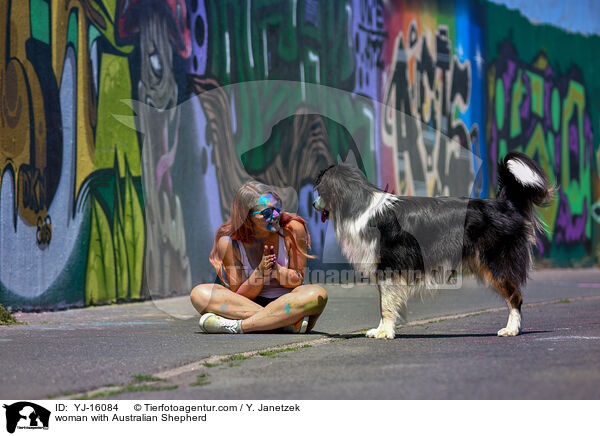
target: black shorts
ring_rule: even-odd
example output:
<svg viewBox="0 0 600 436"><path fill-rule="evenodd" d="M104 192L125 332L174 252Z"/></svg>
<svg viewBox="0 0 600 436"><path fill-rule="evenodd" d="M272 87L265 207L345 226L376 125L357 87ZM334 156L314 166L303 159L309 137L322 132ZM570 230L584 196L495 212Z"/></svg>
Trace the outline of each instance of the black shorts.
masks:
<svg viewBox="0 0 600 436"><path fill-rule="evenodd" d="M276 298L269 298L258 296L253 300L253 301L263 307L265 307L271 302L276 300Z"/></svg>
<svg viewBox="0 0 600 436"><path fill-rule="evenodd" d="M270 303L275 300L277 299L275 298L269 298L258 296L257 296L253 301L263 307L265 307ZM227 284L225 283L217 276L214 283L217 284L221 285L227 288L229 288Z"/></svg>

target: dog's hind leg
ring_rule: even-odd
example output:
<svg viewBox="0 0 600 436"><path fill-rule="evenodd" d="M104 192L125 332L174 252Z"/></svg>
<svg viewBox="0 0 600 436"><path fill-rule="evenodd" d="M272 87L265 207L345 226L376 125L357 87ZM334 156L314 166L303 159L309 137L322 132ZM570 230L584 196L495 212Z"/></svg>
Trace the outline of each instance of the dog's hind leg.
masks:
<svg viewBox="0 0 600 436"><path fill-rule="evenodd" d="M498 336L517 336L521 331L521 324L522 320L521 315L522 295L519 286L507 280L503 280L498 282L493 283L495 287L498 291L505 299L509 308L509 315L506 327L501 329L497 332Z"/></svg>
<svg viewBox="0 0 600 436"><path fill-rule="evenodd" d="M473 269L481 279L486 281L500 294L504 297L509 309L509 315L506 327L501 329L497 332L498 336L517 336L521 331L522 324L521 309L523 300L521 293L520 286L512 280L504 277L499 277L495 278L490 270L480 265L478 269Z"/></svg>
<svg viewBox="0 0 600 436"><path fill-rule="evenodd" d="M406 284L401 281L388 279L378 283L380 298L381 318L378 327L367 331L366 337L382 339L393 339L395 336L395 324L399 313L405 313L406 307L406 302L408 298L408 288Z"/></svg>

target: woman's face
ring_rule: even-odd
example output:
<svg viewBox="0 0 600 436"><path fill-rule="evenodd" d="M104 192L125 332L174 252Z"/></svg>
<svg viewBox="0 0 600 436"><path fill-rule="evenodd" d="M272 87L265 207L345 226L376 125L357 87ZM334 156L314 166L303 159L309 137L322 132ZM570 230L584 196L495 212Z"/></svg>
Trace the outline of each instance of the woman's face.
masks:
<svg viewBox="0 0 600 436"><path fill-rule="evenodd" d="M269 232L277 232L280 228L279 220L281 215L281 202L271 194L264 195L261 195L257 204L251 209L250 214L251 220L254 226L255 230L261 230ZM256 232L260 234L264 232Z"/></svg>

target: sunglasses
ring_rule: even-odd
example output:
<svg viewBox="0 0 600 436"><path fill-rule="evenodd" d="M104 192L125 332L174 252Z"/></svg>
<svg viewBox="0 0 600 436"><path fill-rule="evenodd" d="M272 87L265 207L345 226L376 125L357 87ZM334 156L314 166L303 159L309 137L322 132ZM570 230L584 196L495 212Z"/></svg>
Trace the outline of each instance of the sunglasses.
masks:
<svg viewBox="0 0 600 436"><path fill-rule="evenodd" d="M260 214L266 219L264 220L269 220L273 218L274 211L275 212L277 212L279 216L281 212L281 209L277 207L268 207L260 211L252 212L251 215L255 215Z"/></svg>

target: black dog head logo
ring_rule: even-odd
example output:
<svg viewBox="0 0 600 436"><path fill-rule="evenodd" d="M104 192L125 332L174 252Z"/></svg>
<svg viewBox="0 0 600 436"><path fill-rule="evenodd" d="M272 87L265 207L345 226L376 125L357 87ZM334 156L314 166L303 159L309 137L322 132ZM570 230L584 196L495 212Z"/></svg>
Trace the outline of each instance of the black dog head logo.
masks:
<svg viewBox="0 0 600 436"><path fill-rule="evenodd" d="M17 427L48 428L49 425L50 411L34 403L28 402L18 402L10 405L6 405L2 406L6 409L6 418L7 422L6 426L8 433L13 433Z"/></svg>

